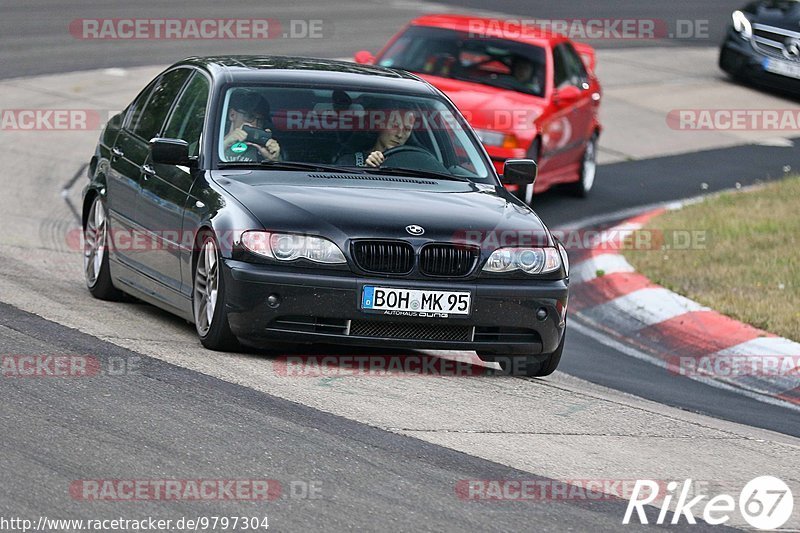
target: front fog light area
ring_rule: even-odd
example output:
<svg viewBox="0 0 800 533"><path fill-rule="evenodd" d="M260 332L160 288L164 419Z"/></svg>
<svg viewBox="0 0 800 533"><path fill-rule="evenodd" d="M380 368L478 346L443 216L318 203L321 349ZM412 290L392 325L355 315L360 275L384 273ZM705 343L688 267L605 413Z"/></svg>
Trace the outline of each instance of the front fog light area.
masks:
<svg viewBox="0 0 800 533"><path fill-rule="evenodd" d="M492 253L483 270L487 272L499 273L521 271L530 274L542 274L551 273L562 267L561 253L555 248L500 248Z"/></svg>
<svg viewBox="0 0 800 533"><path fill-rule="evenodd" d="M244 248L257 255L284 262L288 262L300 259L306 259L314 262L330 264L341 264L346 262L343 253L334 243L324 238L312 236L254 231L249 231L242 234L241 242Z"/></svg>

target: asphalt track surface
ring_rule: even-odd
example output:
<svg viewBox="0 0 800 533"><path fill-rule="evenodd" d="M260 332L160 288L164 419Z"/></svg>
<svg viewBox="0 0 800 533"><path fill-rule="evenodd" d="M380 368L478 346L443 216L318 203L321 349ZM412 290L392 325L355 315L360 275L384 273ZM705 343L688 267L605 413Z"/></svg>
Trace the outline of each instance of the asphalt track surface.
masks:
<svg viewBox="0 0 800 533"><path fill-rule="evenodd" d="M0 500L0 516L38 517L45 507L49 516L64 519L133 517L266 516L277 529L338 531L354 529L396 531L494 530L519 532L523 523L539 531L562 531L567 524L591 524L595 530L616 531L628 501L620 500L594 501L486 502L460 501L454 495L457 482L464 479L522 479L547 482L544 478L415 439L398 435L140 355L76 331L0 304L0 352L19 351L69 354L100 353L100 368L109 368L108 360L123 361L138 371L123 376L103 375L75 384L73 380L55 380L44 397L39 382L21 379L5 384L0 431L4 436L4 452L0 457L3 485L10 490ZM112 478L120 471L136 472L137 479L159 479L166 470L181 479L262 479L257 473L280 484L280 496L268 503L235 501L209 502L142 501L133 511L129 502L86 502L77 497L64 504L64 496L73 481ZM684 524L676 529L689 531L711 529ZM656 521L657 509L647 509L650 522Z"/></svg>
<svg viewBox="0 0 800 533"><path fill-rule="evenodd" d="M616 19L625 20L652 19L663 22L670 31L664 35L657 34L658 39L605 39L588 41L598 47L625 47L677 45L714 46L721 41L732 11L745 2L736 0L676 1L638 0L572 0L557 2L546 0L498 0L488 5L481 0L447 1L432 5L421 2L397 0L338 0L322 2L307 0L284 2L253 0L226 1L214 0L175 0L168 2L153 0L114 3L97 0L9 0L4 2L0 19L0 79L12 77L109 67L127 67L139 65L168 64L187 56L226 53L293 55L301 54L320 57L343 57L353 54L355 48L376 51L407 21L423 12L450 10L469 13L470 8L495 10L524 19ZM268 41L171 41L155 40L125 41L77 39L70 31L70 23L85 18L273 18L281 22L281 29L285 30L291 19L322 20L322 38L273 39ZM677 20L708 22L707 30L689 38L675 38ZM303 35L302 25L298 25L295 35Z"/></svg>
<svg viewBox="0 0 800 533"><path fill-rule="evenodd" d="M797 173L800 168L800 151L795 147L745 145L635 161L604 165L600 167L596 184L588 201L570 197L554 189L534 198L534 209L552 227L559 227L579 219L608 216L616 212L653 204L680 200L782 178L788 173ZM793 140L795 144L800 142L799 138Z"/></svg>
<svg viewBox="0 0 800 533"><path fill-rule="evenodd" d="M672 0L663 2L655 0L571 0L556 2L541 0L526 1L514 0L496 0L491 3L491 9L506 14L508 18L523 21L531 19L542 19L572 24L575 20L588 19L604 19L612 35L611 22L617 20L621 22L653 21L657 27L652 39L587 39L596 47L601 48L637 46L712 46L722 41L727 26L730 22L732 11L739 9L746 3L738 0ZM442 0L441 3L460 8L486 9L486 3L479 0ZM569 31L582 31L578 28Z"/></svg>
<svg viewBox="0 0 800 533"><path fill-rule="evenodd" d="M535 524L536 530L562 530L566 525L591 524L601 530L617 530L624 503L486 506L472 502L453 505L453 481L464 478L505 479L532 476L496 463L381 430L145 357L141 376L130 379L102 378L80 387L57 384L47 388L3 380L1 430L5 437L0 463L3 485L15 489L0 500L3 513L41 515L42 502L61 502L71 479L107 477L101 465L108 461L154 479L163 471L222 477L220 471L250 476L268 458L270 478L324 480L326 499L277 501L269 513L294 529L347 528L411 530L425 523L427 529L491 528L498 530L519 530L519 524ZM73 38L66 29L70 21L82 17L237 17L316 18L320 3L300 0L284 7L258 2L181 2L166 3L147 1L109 8L103 2L5 1L0 26L0 78L113 67L168 63L184 56L209 53L269 53L342 57L362 48L376 50L403 22L421 12L416 2L396 2L388 17L381 2L331 2L324 4L325 39L276 40L267 47L246 42L87 42ZM611 218L619 211L782 177L788 169L800 169L800 152L794 148L748 146L602 166L591 201L575 200L556 191L537 197L535 208L554 229L586 217ZM560 371L670 406L796 436L800 435L800 417L796 412L768 405L663 372L571 330ZM710 19L711 37L691 43L703 46L714 40L739 2L518 2L500 0L491 4L494 10L542 18L618 17L623 18ZM121 348L10 307L0 304L0 353L96 353L127 358L138 356ZM85 515L85 507L53 507L65 517ZM248 513L246 503L219 505L219 512ZM186 504L183 514L204 514L199 504ZM142 514L157 515L158 502L141 507ZM104 504L97 514L115 516L116 506ZM643 46L651 43L592 43L601 46ZM640 177L661 175L656 184ZM174 517L177 508L170 503L169 514Z"/></svg>

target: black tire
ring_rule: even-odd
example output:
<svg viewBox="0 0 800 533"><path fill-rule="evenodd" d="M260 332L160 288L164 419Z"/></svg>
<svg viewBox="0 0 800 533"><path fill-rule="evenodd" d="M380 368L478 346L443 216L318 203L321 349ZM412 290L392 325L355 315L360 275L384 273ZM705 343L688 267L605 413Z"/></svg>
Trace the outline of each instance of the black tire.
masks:
<svg viewBox="0 0 800 533"><path fill-rule="evenodd" d="M224 277L220 269L221 260L217 241L211 232L203 232L196 241L200 244L198 255L194 263L193 276L192 307L196 330L201 343L205 348L217 351L238 351L241 346L238 340L231 331L226 310ZM208 278L207 271L200 274L206 278L205 286L198 277L198 271L207 267L205 253L210 242L213 247L213 253L215 262L216 284L216 297L214 301L210 324L206 324L200 314L208 307L197 307L205 302L201 293L208 287Z"/></svg>
<svg viewBox="0 0 800 533"><path fill-rule="evenodd" d="M124 299L124 293L114 286L111 278L109 265L107 211L104 201L100 195L95 195L92 200L86 217L83 223L83 249L84 277L88 289L94 298L109 301L119 301Z"/></svg>
<svg viewBox="0 0 800 533"><path fill-rule="evenodd" d="M594 185L596 176L597 166L597 151L598 135L596 131L587 143L581 163L580 179L576 182L567 184L566 188L571 195L581 198L588 197Z"/></svg>
<svg viewBox="0 0 800 533"><path fill-rule="evenodd" d="M531 377L544 377L553 373L559 365L562 355L565 342L566 333L565 331L556 350L549 355L541 356L493 356L495 361L500 364L503 373L509 375Z"/></svg>

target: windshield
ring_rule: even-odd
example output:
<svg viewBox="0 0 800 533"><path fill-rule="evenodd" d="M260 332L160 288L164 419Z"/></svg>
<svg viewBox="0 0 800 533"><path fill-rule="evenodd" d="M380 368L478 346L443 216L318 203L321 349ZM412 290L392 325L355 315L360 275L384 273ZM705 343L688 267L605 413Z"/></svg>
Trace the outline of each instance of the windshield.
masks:
<svg viewBox="0 0 800 533"><path fill-rule="evenodd" d="M403 33L379 59L378 64L386 67L399 68L417 73L469 81L543 97L545 88L546 58L545 50L540 47L503 39L480 37L471 38L465 33L444 29L419 26L413 26Z"/></svg>
<svg viewBox="0 0 800 533"><path fill-rule="evenodd" d="M365 173L382 171L396 173L405 169L416 175L427 172L436 177L493 183L493 169L462 116L444 99L341 88L319 88L254 85L241 85L227 89L221 101L220 134L216 142L220 166L257 165L270 166L277 170L295 170L305 167L312 170L336 170Z"/></svg>

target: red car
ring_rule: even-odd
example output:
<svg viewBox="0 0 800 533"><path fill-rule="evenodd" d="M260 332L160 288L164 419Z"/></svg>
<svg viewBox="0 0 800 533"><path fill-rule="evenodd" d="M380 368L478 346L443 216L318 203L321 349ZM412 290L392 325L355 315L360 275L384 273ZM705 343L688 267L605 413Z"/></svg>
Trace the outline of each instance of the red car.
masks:
<svg viewBox="0 0 800 533"><path fill-rule="evenodd" d="M601 96L600 85L594 72L595 53L593 48L538 27L524 26L523 22L458 15L426 15L413 20L389 41L376 57L364 50L355 55L356 62L406 70L417 74L447 94L476 130L500 173L505 159L530 157L539 163L539 172L535 186L516 193L530 202L533 192L540 192L562 183L578 196L586 196L595 183L597 144L601 128L598 115Z"/></svg>

